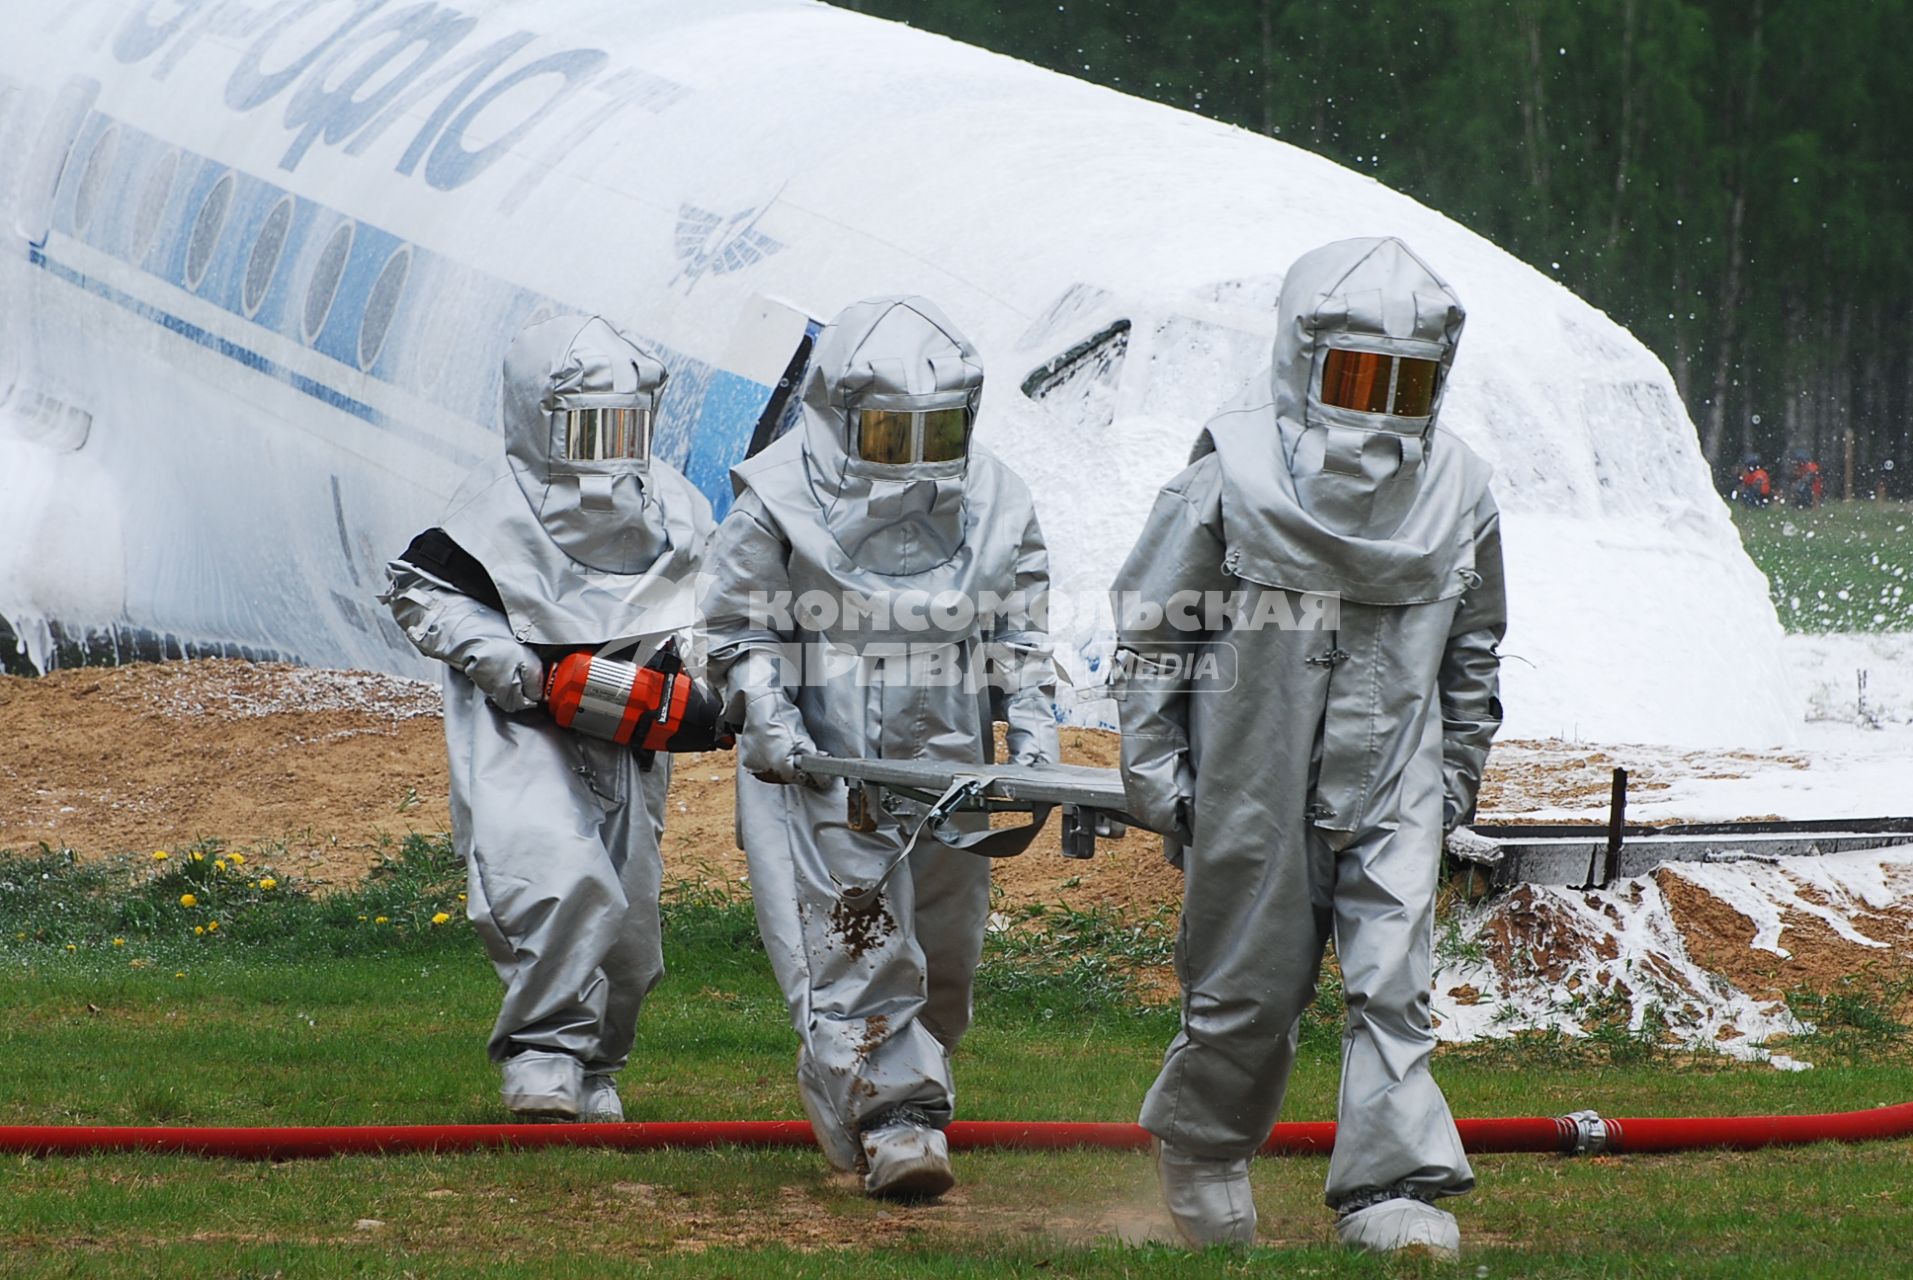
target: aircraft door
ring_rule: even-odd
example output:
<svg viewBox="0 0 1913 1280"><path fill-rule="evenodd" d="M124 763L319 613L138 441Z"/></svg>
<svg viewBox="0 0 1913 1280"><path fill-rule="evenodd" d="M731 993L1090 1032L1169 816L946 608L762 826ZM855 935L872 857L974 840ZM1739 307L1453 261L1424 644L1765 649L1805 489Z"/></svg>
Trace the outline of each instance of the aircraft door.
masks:
<svg viewBox="0 0 1913 1280"><path fill-rule="evenodd" d="M753 425L739 459L755 455L789 428L794 417L800 381L821 323L801 310L776 300L756 295L748 302L734 332L725 359L725 368L771 390Z"/></svg>
<svg viewBox="0 0 1913 1280"><path fill-rule="evenodd" d="M684 474L712 501L714 513L721 519L733 499L729 470L787 431L795 421L802 375L821 323L801 309L759 295L750 299L731 331L725 354L715 366L703 365L694 376L699 385L696 406L686 427L691 435L682 453ZM667 383L665 419L673 417L672 387Z"/></svg>

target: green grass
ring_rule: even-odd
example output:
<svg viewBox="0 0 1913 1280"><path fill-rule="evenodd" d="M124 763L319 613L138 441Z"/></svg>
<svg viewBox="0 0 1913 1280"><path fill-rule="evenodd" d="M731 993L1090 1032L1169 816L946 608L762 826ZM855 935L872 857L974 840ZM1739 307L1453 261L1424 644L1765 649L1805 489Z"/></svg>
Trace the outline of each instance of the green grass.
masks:
<svg viewBox="0 0 1913 1280"><path fill-rule="evenodd" d="M1583 1160L1507 1156L1478 1159L1479 1191L1457 1204L1470 1252L1461 1270L1346 1257L1329 1246L1321 1159L1265 1161L1255 1173L1265 1243L1247 1255L1200 1254L1137 1239L1160 1227L1146 1158L1116 1153L964 1155L959 1191L938 1206L907 1209L870 1203L811 1152L523 1152L253 1164L146 1155L0 1161L0 1276L1086 1276L1878 1276L1904 1273L1908 1143L1874 1146ZM435 927L431 916L456 906L457 868L441 842L415 841L359 892L316 900L289 881L266 891L201 863L77 863L56 852L0 861L0 991L0 1124L278 1124L483 1122L503 1119L483 1047L498 988L462 915ZM1052 910L991 942L974 1031L956 1063L967 1118L1130 1119L1174 1027L1174 1012L1137 1004L1129 975L1165 956L1174 921ZM1440 1053L1437 1071L1458 1115L1555 1114L1590 1106L1612 1115L1844 1110L1906 1100L1904 1029L1866 1001L1836 997L1810 1009L1829 1023L1828 1055L1804 1075L1668 1054L1652 1045L1527 1040ZM744 900L682 889L667 906L669 976L651 1000L625 1090L633 1119L796 1118L791 1038ZM1332 974L1305 1034L1285 1119L1331 1118L1338 1056ZM204 889L212 905L181 909L177 895ZM191 933L215 910L223 920L216 934Z"/></svg>
<svg viewBox="0 0 1913 1280"><path fill-rule="evenodd" d="M1774 602L1784 627L1793 632L1895 631L1913 629L1913 503L1865 501L1824 503L1819 509L1803 510L1776 506L1758 510L1735 506L1734 515L1748 553L1768 577Z"/></svg>

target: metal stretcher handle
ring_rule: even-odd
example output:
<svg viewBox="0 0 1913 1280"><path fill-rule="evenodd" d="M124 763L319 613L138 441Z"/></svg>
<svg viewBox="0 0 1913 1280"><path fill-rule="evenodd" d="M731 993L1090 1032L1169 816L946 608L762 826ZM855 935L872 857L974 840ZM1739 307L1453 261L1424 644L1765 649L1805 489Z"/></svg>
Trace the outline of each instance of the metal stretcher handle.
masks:
<svg viewBox="0 0 1913 1280"><path fill-rule="evenodd" d="M1058 764L1026 765L908 759L892 759L806 755L800 758L799 767L812 776L841 778L905 795L924 803L935 803L957 779L976 779L985 787L965 802L965 807L993 812L1028 811L1040 806L1066 806L1108 814L1129 825L1139 825L1127 816L1124 790L1118 770Z"/></svg>
<svg viewBox="0 0 1913 1280"><path fill-rule="evenodd" d="M871 831L878 793L887 790L927 807L902 847L869 884L839 885L844 904L855 911L873 907L885 882L914 851L925 832L950 848L988 857L1016 856L1025 850L1055 809L1062 808L1062 852L1067 858L1091 858L1097 838L1119 838L1127 825L1137 825L1121 808L1125 798L1119 774L1114 770L1061 765L993 765L963 762L850 758L807 754L797 762L811 776L843 778L849 783L848 818L852 827ZM1018 829L946 832L950 817L962 811L990 813L1027 812L1032 822Z"/></svg>

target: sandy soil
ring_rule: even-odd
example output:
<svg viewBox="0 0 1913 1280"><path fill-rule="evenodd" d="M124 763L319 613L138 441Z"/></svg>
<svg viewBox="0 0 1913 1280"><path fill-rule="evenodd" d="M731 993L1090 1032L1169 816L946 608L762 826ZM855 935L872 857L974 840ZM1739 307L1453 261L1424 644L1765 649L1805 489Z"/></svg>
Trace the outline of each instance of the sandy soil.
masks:
<svg viewBox="0 0 1913 1280"><path fill-rule="evenodd" d="M445 758L436 687L383 676L209 660L60 671L41 679L0 679L0 849L64 844L89 857L179 847L212 837L237 847L272 846L276 865L318 885L349 883L377 862L383 846L411 832L439 833L449 826ZM1144 832L1102 844L1088 863L1064 860L1053 823L1027 854L996 865L1006 910L1027 902L1154 907L1179 899L1181 875L1161 860L1160 841ZM665 845L666 879L740 883L746 868L733 836L733 757L717 753L676 759ZM1064 755L1072 762L1113 767L1117 749L1111 735L1068 730Z"/></svg>
<svg viewBox="0 0 1913 1280"><path fill-rule="evenodd" d="M357 877L376 861L381 842L447 825L447 785L437 692L433 687L388 677L216 661L65 670L43 679L0 679L0 849L46 843L96 855L184 846L202 838L219 838L237 846L283 844L280 863L319 883Z"/></svg>

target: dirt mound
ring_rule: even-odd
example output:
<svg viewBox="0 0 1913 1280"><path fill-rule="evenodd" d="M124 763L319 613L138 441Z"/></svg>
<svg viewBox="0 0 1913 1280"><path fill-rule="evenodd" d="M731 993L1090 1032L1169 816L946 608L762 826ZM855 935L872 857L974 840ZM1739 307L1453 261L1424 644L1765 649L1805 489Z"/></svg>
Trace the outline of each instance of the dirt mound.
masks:
<svg viewBox="0 0 1913 1280"><path fill-rule="evenodd" d="M1662 1044L1715 1044L1741 1057L1767 1058L1766 1045L1794 1033L1797 1025L1775 1001L1758 999L1722 980L1692 956L1654 878L1622 880L1606 891L1526 884L1496 898L1458 908L1439 943L1432 1005L1439 1039L1461 1043L1533 1031L1557 1031L1571 1036L1620 1031Z"/></svg>
<svg viewBox="0 0 1913 1280"><path fill-rule="evenodd" d="M1602 1029L1690 1047L1710 1043L1736 1056L1802 1065L1767 1046L1788 1047L1820 1014L1810 999L1803 1019L1787 1003L1795 992L1829 999L1828 1016L1913 1019L1913 848L1900 847L1778 860L1670 864L1599 891L1527 883L1493 899L1456 908L1438 942L1434 1006L1441 1038L1466 1041L1536 1029L1579 1035Z"/></svg>
<svg viewBox="0 0 1913 1280"><path fill-rule="evenodd" d="M1686 867L1663 867L1653 873L1687 949L1696 962L1759 1000L1780 1000L1790 991L1840 992L1880 1002L1902 1022L1913 1021L1913 866L1896 854L1843 854L1817 860L1812 872L1859 867L1878 883L1870 896L1803 880L1808 864L1743 868L1725 891L1713 877Z"/></svg>

